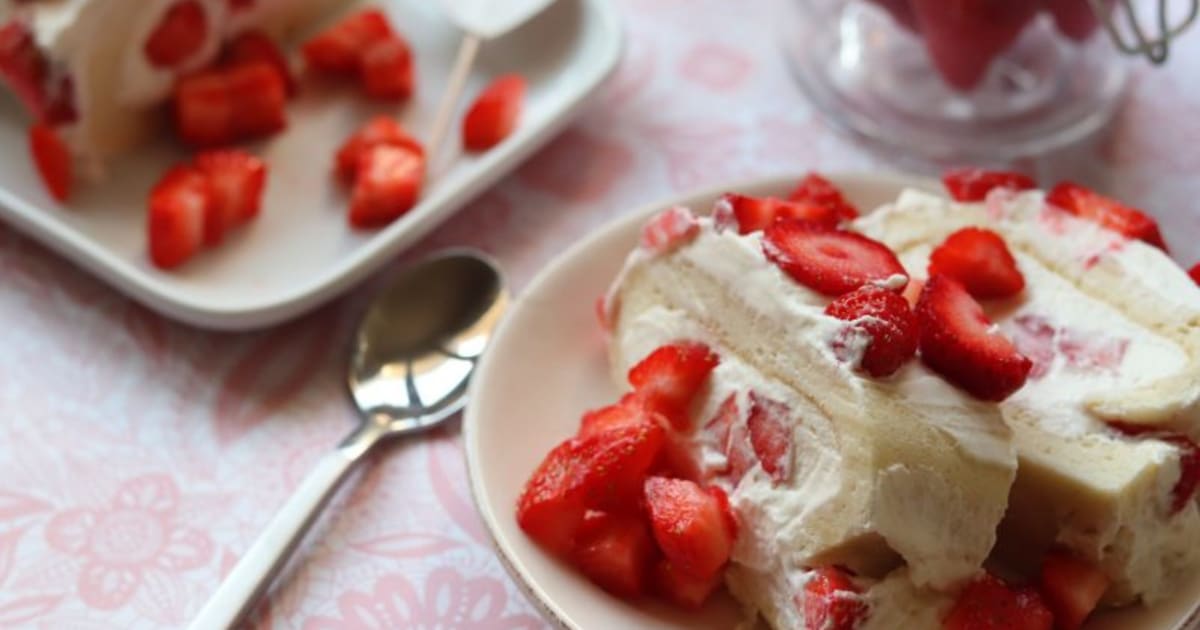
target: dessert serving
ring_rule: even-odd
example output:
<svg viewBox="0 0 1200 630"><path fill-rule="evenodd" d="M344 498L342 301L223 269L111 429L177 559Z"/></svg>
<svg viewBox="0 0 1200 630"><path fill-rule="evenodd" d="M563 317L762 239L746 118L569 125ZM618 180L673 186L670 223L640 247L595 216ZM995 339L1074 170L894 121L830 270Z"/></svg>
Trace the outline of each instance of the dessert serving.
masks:
<svg viewBox="0 0 1200 630"><path fill-rule="evenodd" d="M1193 422L1197 382L1193 358L1200 291L1166 255L1159 229L1147 215L1075 184L1063 183L1042 194L1021 174L964 170L946 175L950 199L914 190L864 217L820 176L809 176L788 200L725 195L707 217L674 207L653 218L599 307L615 379L632 390L613 405L585 413L578 434L552 451L531 478L517 505L517 522L529 537L610 592L632 600L653 594L689 608L699 606L723 582L747 610L777 628L1079 628L1096 608L1157 604L1200 564L1193 544L1200 516L1194 498L1200 463Z"/></svg>

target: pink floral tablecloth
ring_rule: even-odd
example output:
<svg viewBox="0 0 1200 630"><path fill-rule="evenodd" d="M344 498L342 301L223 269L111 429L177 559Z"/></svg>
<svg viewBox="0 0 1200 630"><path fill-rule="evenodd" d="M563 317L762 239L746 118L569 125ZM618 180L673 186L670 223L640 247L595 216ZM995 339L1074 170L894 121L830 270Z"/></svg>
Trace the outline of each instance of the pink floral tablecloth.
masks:
<svg viewBox="0 0 1200 630"><path fill-rule="evenodd" d="M251 334L216 334L177 325L141 307L7 227L0 231L0 626L54 630L183 627L312 464L350 428L355 418L343 389L343 359L353 321L370 291L369 285L290 324ZM517 291L564 246L622 213L663 195L736 178L816 169L886 170L888 165L826 128L791 83L773 36L768 3L721 0L616 0L628 33L627 55L616 76L576 123L500 185L452 219L395 264L448 245L473 245L496 256ZM284 583L254 617L258 627L322 630L338 628L540 628L545 626L493 554L469 496L457 426L385 450L321 522ZM1193 33L1180 44L1168 69L1137 71L1131 96L1107 139L1083 149L1084 159L1070 159L1068 172L1155 212L1179 261L1190 265L1200 254L1200 88L1200 35Z"/></svg>

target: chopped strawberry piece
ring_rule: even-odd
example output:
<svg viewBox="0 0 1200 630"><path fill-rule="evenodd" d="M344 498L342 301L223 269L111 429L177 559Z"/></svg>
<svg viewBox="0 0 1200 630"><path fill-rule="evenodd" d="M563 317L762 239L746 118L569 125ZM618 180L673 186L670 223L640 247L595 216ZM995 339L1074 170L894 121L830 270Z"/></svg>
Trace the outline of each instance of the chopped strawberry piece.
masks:
<svg viewBox="0 0 1200 630"><path fill-rule="evenodd" d="M704 579L713 577L728 561L734 538L734 532L730 530L717 499L692 481L651 477L645 480L645 497L654 537L667 559L681 571L693 577Z"/></svg>
<svg viewBox="0 0 1200 630"><path fill-rule="evenodd" d="M656 254L665 254L688 242L699 233L699 224L696 218L688 208L681 206L673 206L656 215L647 222L641 231L640 246Z"/></svg>
<svg viewBox="0 0 1200 630"><path fill-rule="evenodd" d="M657 476L695 481L700 481L701 477L700 466L693 455L687 439L685 436L671 429L662 416L655 417L664 424L664 439L662 449L658 459L651 469L650 474Z"/></svg>
<svg viewBox="0 0 1200 630"><path fill-rule="evenodd" d="M1006 298L1020 293L1024 287L1024 279L1003 238L991 230L975 227L965 227L951 234L931 253L928 271L929 275L942 274L953 278L963 285L970 294L977 299Z"/></svg>
<svg viewBox="0 0 1200 630"><path fill-rule="evenodd" d="M236 138L251 138L273 134L286 128L287 122L286 114L287 90L285 79L270 62L249 62L226 70L226 79L233 108L231 118L232 131Z"/></svg>
<svg viewBox="0 0 1200 630"><path fill-rule="evenodd" d="M144 44L143 52L151 65L160 68L173 68L188 60L202 49L207 38L209 25L205 9L197 0L182 0L169 8Z"/></svg>
<svg viewBox="0 0 1200 630"><path fill-rule="evenodd" d="M233 121L234 106L226 74L222 71L209 71L188 76L179 80L174 89L173 102L176 134L186 144L197 147L209 147L229 144L235 140Z"/></svg>
<svg viewBox="0 0 1200 630"><path fill-rule="evenodd" d="M955 279L943 275L935 275L927 282L916 309L917 318L921 333L919 345L922 359L931 369L977 398L992 401L1004 400L1024 384L1033 364L1029 359L1019 354L1011 342L999 332L994 329L980 306Z"/></svg>
<svg viewBox="0 0 1200 630"><path fill-rule="evenodd" d="M944 0L910 0L920 26L927 51L934 66L949 85L963 91L971 90L983 80L993 59L1011 45L1040 8L1042 0L960 0L948 11Z"/></svg>
<svg viewBox="0 0 1200 630"><path fill-rule="evenodd" d="M274 40L263 32L254 30L241 33L228 44L224 54L223 63L227 66L237 66L260 62L269 64L276 70L283 79L286 93L289 97L295 95L297 91L297 84L292 72L292 68L285 55Z"/></svg>
<svg viewBox="0 0 1200 630"><path fill-rule="evenodd" d="M714 221L721 230L735 225L741 235L761 230L775 221L783 219L797 219L832 228L836 228L842 219L834 208L813 203L785 201L773 198L758 198L730 193L718 200L714 213Z"/></svg>
<svg viewBox="0 0 1200 630"><path fill-rule="evenodd" d="M1188 274L1194 282L1198 285L1200 285L1200 263L1197 263L1188 270Z"/></svg>
<svg viewBox="0 0 1200 630"><path fill-rule="evenodd" d="M410 48L401 38L395 37L373 43L364 51L361 63L361 77L365 93L370 97L387 100L404 100L412 94L414 81L414 65Z"/></svg>
<svg viewBox="0 0 1200 630"><path fill-rule="evenodd" d="M359 164L362 154L366 149L383 144L404 148L423 156L424 150L420 142L411 136L393 117L380 115L373 118L364 125L342 145L336 155L336 167L338 175L347 182L353 181L357 174Z"/></svg>
<svg viewBox="0 0 1200 630"><path fill-rule="evenodd" d="M501 143L515 128L522 111L526 88L526 80L519 75L509 74L497 78L482 91L468 110L463 121L463 146L469 151L483 151Z"/></svg>
<svg viewBox="0 0 1200 630"><path fill-rule="evenodd" d="M644 519L641 515L629 515L600 512L588 512L580 528L575 548L571 555L571 559L584 575L607 591L624 598L637 598L646 594L651 570L657 558L657 551Z"/></svg>
<svg viewBox="0 0 1200 630"><path fill-rule="evenodd" d="M797 221L781 221L768 226L764 232L763 248L765 255L795 281L825 295L836 296L850 292L869 282L886 280L894 276L908 276L893 252L883 244L856 233L838 230L831 230Z"/></svg>
<svg viewBox="0 0 1200 630"><path fill-rule="evenodd" d="M395 38L395 34L385 14L377 9L367 9L350 15L303 44L302 53L309 68L322 72L342 76L357 76L360 70L363 53L374 43Z"/></svg>
<svg viewBox="0 0 1200 630"><path fill-rule="evenodd" d="M815 574L804 584L803 598L797 597L797 604L802 603L802 607L806 628L828 630L852 630L866 618L868 610L867 602L859 595L860 590L844 572L835 567L822 567L815 570Z"/></svg>
<svg viewBox="0 0 1200 630"><path fill-rule="evenodd" d="M647 409L665 416L676 429L683 431L690 429L688 410L694 397L705 382L709 374L719 364L719 358L705 345L694 342L680 342L660 347L630 369L628 379Z"/></svg>
<svg viewBox="0 0 1200 630"><path fill-rule="evenodd" d="M387 144L380 144L369 148L361 153L357 176L352 195L349 217L350 225L359 228L371 228L383 226L408 212L416 203L423 183L425 164L424 155L409 149Z"/></svg>
<svg viewBox="0 0 1200 630"><path fill-rule="evenodd" d="M1172 514L1176 513L1183 509L1195 496L1200 480L1200 446L1183 434L1164 430L1156 426L1135 424L1117 421L1108 421L1109 425L1124 434L1131 436L1146 436L1173 444L1180 450L1180 476L1172 490Z"/></svg>
<svg viewBox="0 0 1200 630"><path fill-rule="evenodd" d="M990 574L985 574L967 585L961 593L943 623L943 630L1051 630L1056 620L1036 590L1029 587L1013 588Z"/></svg>
<svg viewBox="0 0 1200 630"><path fill-rule="evenodd" d="M1123 204L1077 184L1063 181L1046 194L1047 202L1080 217L1097 223L1103 227L1133 239L1138 239L1166 251L1166 245L1155 220L1140 210Z"/></svg>
<svg viewBox="0 0 1200 630"><path fill-rule="evenodd" d="M582 480L585 472L579 452L581 440L574 438L563 442L549 452L527 482L518 503L517 520L520 527L530 538L551 552L564 557L574 548L576 534L583 522L586 509Z"/></svg>
<svg viewBox="0 0 1200 630"><path fill-rule="evenodd" d="M862 352L859 366L873 377L885 377L891 375L916 354L919 332L915 316L905 297L876 285L865 285L855 291L838 297L826 307L825 314L851 323L834 342L837 354L839 339L844 347L849 344L848 336L864 336L869 340Z"/></svg>
<svg viewBox="0 0 1200 630"><path fill-rule="evenodd" d="M784 404L753 391L749 392L750 406L747 423L751 445L764 470L776 484L786 481L791 473L793 448L791 422L791 410Z"/></svg>
<svg viewBox="0 0 1200 630"><path fill-rule="evenodd" d="M615 428L630 426L652 420L652 416L645 410L639 397L633 393L628 393L622 397L618 403L585 412L582 417L578 437L586 437Z"/></svg>
<svg viewBox="0 0 1200 630"><path fill-rule="evenodd" d="M1091 562L1076 556L1067 550L1051 549L1043 558L1040 587L1046 603L1052 612L1058 630L1077 630L1095 608L1109 585L1109 577Z"/></svg>
<svg viewBox="0 0 1200 630"><path fill-rule="evenodd" d="M578 452L584 471L581 482L584 490L588 507L597 509L627 511L638 506L643 484L651 468L659 459L665 439L665 430L655 422L643 422L636 425L616 428L581 439Z"/></svg>
<svg viewBox="0 0 1200 630"><path fill-rule="evenodd" d="M698 610L717 589L722 581L722 574L719 572L710 577L700 578L692 575L667 559L660 559L653 569L653 578L656 592L668 601L687 610Z"/></svg>
<svg viewBox="0 0 1200 630"><path fill-rule="evenodd" d="M1036 182L1030 177L1021 173L1008 171L995 171L969 167L949 170L943 174L942 181L953 199L962 202L974 202L983 201L992 189L1003 188L1020 191L1036 188Z"/></svg>
<svg viewBox="0 0 1200 630"><path fill-rule="evenodd" d="M48 192L57 201L65 203L70 195L73 177L72 158L69 150L54 128L42 123L31 126L29 134L29 149L38 172Z"/></svg>
<svg viewBox="0 0 1200 630"><path fill-rule="evenodd" d="M0 78L12 91L32 115L42 122L53 124L73 122L77 116L74 105L73 83L69 75L63 74L56 81L52 79L49 65L28 28L20 22L12 21L0 27Z"/></svg>
<svg viewBox="0 0 1200 630"><path fill-rule="evenodd" d="M925 282L917 279L910 279L901 294L913 309L915 307L923 290Z"/></svg>
<svg viewBox="0 0 1200 630"><path fill-rule="evenodd" d="M219 244L225 233L257 216L260 208L262 194L266 183L267 167L262 160L244 151L230 149L206 151L197 155L195 159L196 168L208 178L212 188L213 196L210 215L206 217L204 235L205 244L210 246Z"/></svg>
<svg viewBox="0 0 1200 630"><path fill-rule="evenodd" d="M856 207L847 200L838 188L825 178L815 173L809 173L788 196L789 201L813 204L833 210L842 221L849 221L858 217L859 213Z"/></svg>
<svg viewBox="0 0 1200 630"><path fill-rule="evenodd" d="M156 266L165 269L177 267L192 257L202 246L205 219L211 212L211 206L214 202L212 187L207 177L194 168L186 166L177 166L168 171L151 192L148 203L147 226L148 247L151 260Z"/></svg>

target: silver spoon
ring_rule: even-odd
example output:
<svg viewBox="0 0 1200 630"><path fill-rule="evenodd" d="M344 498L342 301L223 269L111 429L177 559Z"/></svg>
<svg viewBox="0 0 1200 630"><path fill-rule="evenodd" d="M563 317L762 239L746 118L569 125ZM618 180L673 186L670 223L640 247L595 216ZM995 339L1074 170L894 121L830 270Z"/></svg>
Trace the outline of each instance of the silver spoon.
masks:
<svg viewBox="0 0 1200 630"><path fill-rule="evenodd" d="M438 256L401 272L374 300L357 329L348 379L349 392L360 414L360 425L332 452L323 457L233 569L189 627L193 630L229 629L241 620L254 606L349 471L383 438L421 432L441 424L462 408L470 375L508 301L500 273L492 263L474 254L460 252Z"/></svg>

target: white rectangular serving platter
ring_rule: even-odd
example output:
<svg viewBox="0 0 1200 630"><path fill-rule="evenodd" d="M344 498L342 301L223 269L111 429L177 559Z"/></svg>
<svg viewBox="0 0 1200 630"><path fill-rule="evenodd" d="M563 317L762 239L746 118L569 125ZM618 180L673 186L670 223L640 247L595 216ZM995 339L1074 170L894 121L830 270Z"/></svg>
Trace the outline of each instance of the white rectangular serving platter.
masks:
<svg viewBox="0 0 1200 630"><path fill-rule="evenodd" d="M0 218L147 306L172 318L206 328L238 330L262 327L296 316L345 290L410 245L510 171L558 132L615 68L621 55L622 39L618 16L608 0L561 0L518 30L484 45L467 85L465 103L495 76L512 71L527 77L529 88L519 128L504 143L478 156L461 152L456 125L439 158L441 169L431 171L420 203L408 214L380 231L351 230L345 218L349 192L332 177L332 158L339 144L373 113L394 113L418 138L427 135L461 37L434 0L395 0L378 3L413 46L417 65L417 95L403 106L368 102L351 83L304 82L301 96L288 106L289 130L250 148L269 162L270 173L261 216L216 248L205 252L175 271L165 272L152 267L145 253L145 197L168 166L188 159L188 152L166 137L112 163L105 181L81 184L67 207L59 205L46 194L27 153L26 129L29 121L12 98L0 94Z"/></svg>

